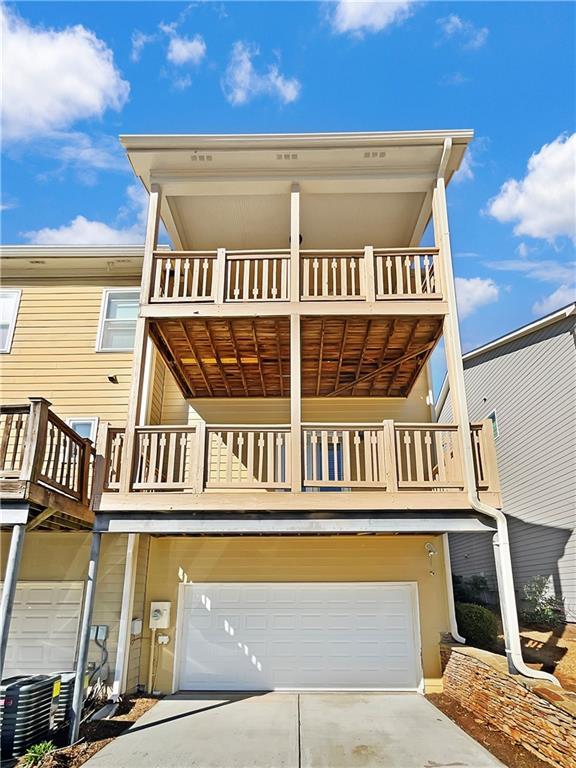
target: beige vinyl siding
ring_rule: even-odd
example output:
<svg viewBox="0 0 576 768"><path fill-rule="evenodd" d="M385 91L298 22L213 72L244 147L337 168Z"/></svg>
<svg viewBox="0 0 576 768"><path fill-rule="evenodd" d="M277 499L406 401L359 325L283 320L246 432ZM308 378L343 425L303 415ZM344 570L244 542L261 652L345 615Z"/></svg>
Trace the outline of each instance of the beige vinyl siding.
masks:
<svg viewBox="0 0 576 768"><path fill-rule="evenodd" d="M106 276L101 278L83 278L79 280L60 278L36 280L29 278L19 281L3 281L4 285L23 289L11 353L1 357L0 387L3 403L22 403L31 395L44 397L52 402L54 410L63 418L97 416L119 426L124 423L129 395L132 366L132 353L104 353L95 351L103 290L109 287L133 287L139 285L140 278ZM118 385L108 382L108 375L118 376Z"/></svg>
<svg viewBox="0 0 576 768"><path fill-rule="evenodd" d="M178 586L180 582L265 582L410 581L418 584L423 666L427 692L441 690L439 639L441 632L448 631L449 625L443 563L442 537L436 536L375 536L295 537L279 536L275 537L162 537L151 539L146 602L146 624L151 600L172 601L171 626L166 632L170 637L170 643L158 649L155 688L165 693L172 691L175 632L178 602ZM430 541L438 552L432 576L425 546ZM141 679L146 674L149 656L149 640L142 652Z"/></svg>
<svg viewBox="0 0 576 768"><path fill-rule="evenodd" d="M553 591L564 598L570 620L576 621L576 536L574 532L576 521L576 473L573 466L576 453L576 410L574 399L576 388L576 355L573 318L568 318L464 362L465 378L471 420L484 419L492 410L496 411L499 432L496 447L504 510L508 516L516 588L520 593L524 584L535 575L548 575ZM459 534L450 536L453 571L464 576L484 572L494 584L495 575L490 537ZM452 416L449 397L441 413L442 419Z"/></svg>
<svg viewBox="0 0 576 768"><path fill-rule="evenodd" d="M26 533L18 581L81 581L85 583L89 558L91 536L90 532L46 532L33 531ZM102 542L92 623L109 625L109 634L106 646L109 653L107 684L112 685L115 667L126 553L127 535L117 535L107 534L102 537ZM9 549L10 534L3 532L0 536L0 581L4 578L5 567ZM101 650L92 642L89 649L89 661L99 663ZM140 602L140 612L143 607L143 593L145 577L141 571L137 592ZM141 567L144 571L148 549L143 546Z"/></svg>

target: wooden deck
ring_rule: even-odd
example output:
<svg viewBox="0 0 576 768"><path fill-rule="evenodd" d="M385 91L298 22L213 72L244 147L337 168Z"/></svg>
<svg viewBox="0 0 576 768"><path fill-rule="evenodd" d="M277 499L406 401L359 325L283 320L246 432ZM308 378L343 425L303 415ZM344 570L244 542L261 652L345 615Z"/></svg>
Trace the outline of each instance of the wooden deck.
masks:
<svg viewBox="0 0 576 768"><path fill-rule="evenodd" d="M21 405L0 405L0 499L5 506L12 504L28 504L28 528L37 528L63 530L72 529L91 529L94 517L90 508L94 450L90 441L81 437L54 413L50 409L50 403L42 398L30 398L30 403Z"/></svg>

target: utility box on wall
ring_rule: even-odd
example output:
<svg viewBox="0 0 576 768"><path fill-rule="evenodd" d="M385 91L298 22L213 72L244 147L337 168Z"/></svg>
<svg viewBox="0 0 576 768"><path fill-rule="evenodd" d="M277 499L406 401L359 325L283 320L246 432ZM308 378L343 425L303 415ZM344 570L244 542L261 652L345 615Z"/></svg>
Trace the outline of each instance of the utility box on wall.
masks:
<svg viewBox="0 0 576 768"><path fill-rule="evenodd" d="M170 616L171 602L167 601L153 601L150 605L150 614L149 627L152 629L168 629L170 626Z"/></svg>

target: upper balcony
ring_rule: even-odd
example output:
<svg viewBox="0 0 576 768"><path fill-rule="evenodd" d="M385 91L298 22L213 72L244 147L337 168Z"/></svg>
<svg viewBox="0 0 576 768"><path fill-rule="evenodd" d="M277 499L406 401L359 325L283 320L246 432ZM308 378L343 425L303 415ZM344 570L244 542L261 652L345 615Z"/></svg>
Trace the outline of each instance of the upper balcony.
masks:
<svg viewBox="0 0 576 768"><path fill-rule="evenodd" d="M90 529L94 518L90 508L94 450L91 441L79 435L50 409L50 403L42 397L32 397L29 403L18 405L0 405L0 498L8 519L27 524L27 529L36 528L63 530Z"/></svg>

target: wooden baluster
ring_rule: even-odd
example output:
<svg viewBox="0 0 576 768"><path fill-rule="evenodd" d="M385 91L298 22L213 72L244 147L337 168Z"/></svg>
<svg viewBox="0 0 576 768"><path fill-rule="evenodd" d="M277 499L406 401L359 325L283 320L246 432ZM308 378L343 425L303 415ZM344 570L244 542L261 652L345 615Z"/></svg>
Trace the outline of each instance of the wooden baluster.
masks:
<svg viewBox="0 0 576 768"><path fill-rule="evenodd" d="M328 272L329 267L328 258L321 258L321 264L322 280L321 295L324 297L329 295Z"/></svg>
<svg viewBox="0 0 576 768"><path fill-rule="evenodd" d="M276 259L271 261L271 276L272 284L270 293L272 300L276 300L278 298L278 290L277 286L278 270L281 269L283 259Z"/></svg>
<svg viewBox="0 0 576 768"><path fill-rule="evenodd" d="M8 450L10 442L10 434L12 429L13 415L8 413L3 421L2 440L0 446L0 469L8 469L7 463ZM10 469L14 469L15 465L14 454L13 452L11 455Z"/></svg>
<svg viewBox="0 0 576 768"><path fill-rule="evenodd" d="M378 478L380 485L386 485L385 474L386 469L385 452L385 440L384 429L380 428L376 431L377 449L377 460Z"/></svg>
<svg viewBox="0 0 576 768"><path fill-rule="evenodd" d="M200 261L197 257L192 260L192 269L191 292L191 297L192 301L196 301L198 298L199 278L200 268Z"/></svg>
<svg viewBox="0 0 576 768"><path fill-rule="evenodd" d="M190 269L190 259L186 258L184 261L183 275L182 298L187 299L189 295L188 290L189 285Z"/></svg>
<svg viewBox="0 0 576 768"><path fill-rule="evenodd" d="M338 264L336 258L332 258L330 266L331 270L332 284L332 294L335 298L338 294L338 281L337 274Z"/></svg>
<svg viewBox="0 0 576 768"><path fill-rule="evenodd" d="M322 482L327 482L329 479L329 469L328 446L328 430L321 430L320 434L321 438L321 471L322 475L321 478Z"/></svg>
<svg viewBox="0 0 576 768"><path fill-rule="evenodd" d="M61 451L61 442L62 434L60 430L56 429L54 425L50 422L50 427L54 430L56 437L56 444L53 465L51 471L47 465L45 475L56 482L59 468L62 460Z"/></svg>
<svg viewBox="0 0 576 768"><path fill-rule="evenodd" d="M281 276L280 293L282 299L288 299L290 293L289 286L289 282L290 258L283 258L281 261ZM298 300L297 296L294 300Z"/></svg>
<svg viewBox="0 0 576 768"><path fill-rule="evenodd" d="M377 298L385 293L384 280L384 260L382 256L376 256L376 298Z"/></svg>
<svg viewBox="0 0 576 768"><path fill-rule="evenodd" d="M164 267L164 281L163 296L168 298L169 294L170 270L171 268L171 259L167 258L166 257Z"/></svg>
<svg viewBox="0 0 576 768"><path fill-rule="evenodd" d="M258 434L258 451L257 474L257 479L260 484L263 480L264 458L264 448L265 444L264 433L260 432Z"/></svg>
<svg viewBox="0 0 576 768"><path fill-rule="evenodd" d="M359 296L365 298L367 297L366 272L366 260L363 258L357 261L358 268L359 286Z"/></svg>
<svg viewBox="0 0 576 768"><path fill-rule="evenodd" d="M407 480L412 482L414 478L412 472L411 443L411 434L408 430L404 430L404 449L406 472Z"/></svg>
<svg viewBox="0 0 576 768"><path fill-rule="evenodd" d="M360 445L361 441L360 434L359 430L354 430L354 435L353 439L354 447L355 471L354 475L356 480L362 480L366 478L362 470L361 458L360 451Z"/></svg>
<svg viewBox="0 0 576 768"><path fill-rule="evenodd" d="M302 291L304 297L309 296L310 288L310 260L304 256L302 259L303 281Z"/></svg>
<svg viewBox="0 0 576 768"><path fill-rule="evenodd" d="M332 449L333 471L334 476L333 480L337 481L341 480L340 473L338 466L338 447L340 440L340 436L338 431L334 430L332 433Z"/></svg>
<svg viewBox="0 0 576 768"><path fill-rule="evenodd" d="M414 432L415 461L416 465L416 478L419 482L423 482L425 480L423 460L422 444L423 434L420 430Z"/></svg>
<svg viewBox="0 0 576 768"><path fill-rule="evenodd" d="M343 452L342 450L343 458L343 478L345 482L350 482L351 480L350 452L350 431L347 429L342 432Z"/></svg>
<svg viewBox="0 0 576 768"><path fill-rule="evenodd" d="M319 275L319 267L318 258L315 257L313 260L313 273L314 277L313 281L314 291L313 295L316 297L320 294L318 293Z"/></svg>
<svg viewBox="0 0 576 768"><path fill-rule="evenodd" d="M18 460L20 440L23 423L22 414L17 414L14 424L14 433L11 464L11 469L14 469L20 465ZM0 466L4 467L4 460L0 465Z"/></svg>
<svg viewBox="0 0 576 768"><path fill-rule="evenodd" d="M427 253L424 257L425 282L426 288L426 293L431 293L430 276L430 259Z"/></svg>
<svg viewBox="0 0 576 768"><path fill-rule="evenodd" d="M415 254L413 258L414 262L415 286L415 291L418 295L422 293L422 287L421 264L421 258L419 254Z"/></svg>
<svg viewBox="0 0 576 768"><path fill-rule="evenodd" d="M275 470L273 476L273 480L278 483L283 482L282 461L283 433L276 433L276 457Z"/></svg>
<svg viewBox="0 0 576 768"><path fill-rule="evenodd" d="M231 431L226 431L226 484L230 486L232 482L233 460L233 452L234 444L235 432Z"/></svg>
<svg viewBox="0 0 576 768"><path fill-rule="evenodd" d="M152 431L149 436L150 442L150 449L146 480L147 484L155 484L157 473L157 461L159 437L158 433Z"/></svg>
<svg viewBox="0 0 576 768"><path fill-rule="evenodd" d="M163 261L161 258L155 260L154 264L155 268L155 276L153 294L154 298L161 298L161 285L162 273Z"/></svg>
<svg viewBox="0 0 576 768"><path fill-rule="evenodd" d="M445 460L445 453L443 443L442 432L437 429L434 433L436 451L436 455L438 474L438 480L442 481L446 481Z"/></svg>
<svg viewBox="0 0 576 768"><path fill-rule="evenodd" d="M392 276L392 260L389 255L386 259L386 266L387 286L383 293L390 295L394 293L393 287Z"/></svg>
<svg viewBox="0 0 576 768"><path fill-rule="evenodd" d="M429 430L426 430L424 434L424 439L426 455L426 468L427 470L425 479L429 481L433 481L433 473L432 444L432 440L431 435Z"/></svg>
<svg viewBox="0 0 576 768"><path fill-rule="evenodd" d="M208 259L204 257L202 267L202 280L201 297L206 298L210 295L207 290L208 282L208 272L210 264ZM212 282L214 284L214 263L213 261Z"/></svg>
<svg viewBox="0 0 576 768"><path fill-rule="evenodd" d="M410 295L413 293L412 288L411 262L411 261L408 255L404 258L405 273L405 277L406 293Z"/></svg>
<svg viewBox="0 0 576 768"><path fill-rule="evenodd" d="M262 289L261 298L264 300L270 300L268 285L269 281L269 263L273 263L271 264L274 265L274 261L267 258L263 260L262 269Z"/></svg>
<svg viewBox="0 0 576 768"><path fill-rule="evenodd" d="M351 289L350 296L357 296L356 283L356 261L353 257L350 260L350 277Z"/></svg>
<svg viewBox="0 0 576 768"><path fill-rule="evenodd" d="M274 433L270 431L267 434L267 439L266 478L266 482L270 482L273 480L274 472Z"/></svg>
<svg viewBox="0 0 576 768"><path fill-rule="evenodd" d="M370 441L370 434L369 430L363 430L362 433L363 441L364 459L364 463L365 481L368 483L372 483L373 480L372 467L371 446Z"/></svg>
<svg viewBox="0 0 576 768"><path fill-rule="evenodd" d="M291 454L290 435L289 431L284 434L284 443L285 447L284 456L284 481L287 485L291 485Z"/></svg>
<svg viewBox="0 0 576 768"><path fill-rule="evenodd" d="M161 480L169 484L177 481L177 475L178 467L176 463L176 452L178 433L174 432L167 433L164 433L164 443L166 443L166 436L168 439L168 459L165 473L163 472L164 464L164 456L162 453L159 465L159 469L162 474Z"/></svg>
<svg viewBox="0 0 576 768"><path fill-rule="evenodd" d="M255 478L254 475L254 432L250 430L247 434L247 467L248 483L253 484Z"/></svg>
<svg viewBox="0 0 576 768"><path fill-rule="evenodd" d="M246 259L242 260L243 274L243 282L242 295L241 297L243 301L249 300L249 290L250 268L250 260Z"/></svg>
<svg viewBox="0 0 576 768"><path fill-rule="evenodd" d="M348 296L348 278L349 264L347 259L340 259L341 269L341 296Z"/></svg>
<svg viewBox="0 0 576 768"><path fill-rule="evenodd" d="M402 268L402 257L398 255L394 257L396 274L396 295L403 295L404 293L403 277Z"/></svg>
<svg viewBox="0 0 576 768"><path fill-rule="evenodd" d="M318 438L317 433L314 429L311 434L312 456L312 480L315 481L319 480L318 471Z"/></svg>
<svg viewBox="0 0 576 768"><path fill-rule="evenodd" d="M173 287L172 294L173 298L178 298L180 294L180 282L181 262L181 258L174 258L174 272Z"/></svg>

